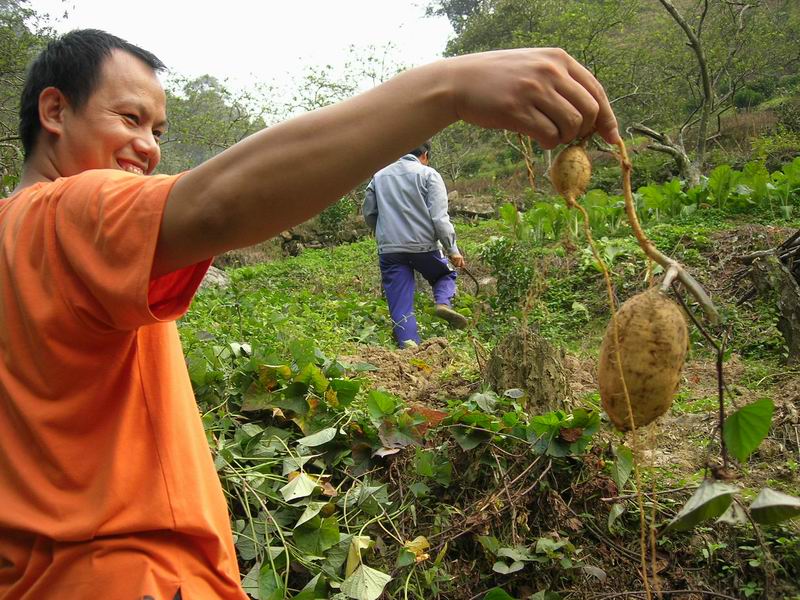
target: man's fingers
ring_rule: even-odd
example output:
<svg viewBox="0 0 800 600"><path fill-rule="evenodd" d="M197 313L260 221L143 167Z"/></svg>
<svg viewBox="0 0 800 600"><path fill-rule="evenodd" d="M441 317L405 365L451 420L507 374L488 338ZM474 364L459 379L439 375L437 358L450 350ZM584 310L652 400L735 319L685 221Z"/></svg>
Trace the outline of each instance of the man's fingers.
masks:
<svg viewBox="0 0 800 600"><path fill-rule="evenodd" d="M581 117L576 131L571 132L572 136L566 139L562 136L562 143L568 143L577 138L582 138L592 133L596 128L596 123L599 113L600 107L598 102L588 90L573 80L571 80L563 84L557 86L557 90L564 100L570 104Z"/></svg>
<svg viewBox="0 0 800 600"><path fill-rule="evenodd" d="M559 145L561 136L559 128L548 115L533 105L527 112L525 121L529 123L529 130L524 133L536 140L543 149L552 149Z"/></svg>
<svg viewBox="0 0 800 600"><path fill-rule="evenodd" d="M556 87L536 100L536 105L550 120L558 130L558 142L565 145L578 137L581 131L591 131L594 127L595 118L597 113L596 103L590 94L570 79L567 83L561 82L556 82ZM559 92L563 89L564 93Z"/></svg>
<svg viewBox="0 0 800 600"><path fill-rule="evenodd" d="M617 121L602 85L597 80L585 67L576 61L573 61L569 68L570 75L593 96L598 105L598 111L595 123L596 130L608 143L615 144L621 140L619 133Z"/></svg>

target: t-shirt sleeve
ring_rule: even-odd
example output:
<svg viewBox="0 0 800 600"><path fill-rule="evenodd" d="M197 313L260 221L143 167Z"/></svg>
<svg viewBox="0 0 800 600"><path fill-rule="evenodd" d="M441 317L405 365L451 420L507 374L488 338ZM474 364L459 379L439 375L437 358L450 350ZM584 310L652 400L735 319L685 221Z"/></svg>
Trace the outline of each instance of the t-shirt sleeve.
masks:
<svg viewBox="0 0 800 600"><path fill-rule="evenodd" d="M58 283L65 300L77 315L89 324L102 328L131 329L159 321L176 319L185 313L198 286L210 264L212 258L152 280L151 273L164 207L172 186L180 176L141 176L113 170L93 170L60 181L49 200L52 228L52 249L60 266Z"/></svg>

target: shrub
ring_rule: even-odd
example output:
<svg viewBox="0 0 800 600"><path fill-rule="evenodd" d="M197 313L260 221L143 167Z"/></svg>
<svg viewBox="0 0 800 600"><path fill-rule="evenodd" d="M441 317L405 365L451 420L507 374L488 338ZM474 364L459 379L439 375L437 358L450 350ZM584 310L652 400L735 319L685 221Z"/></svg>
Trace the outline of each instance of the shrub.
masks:
<svg viewBox="0 0 800 600"><path fill-rule="evenodd" d="M761 92L748 87L738 90L734 96L734 104L736 108L748 110L758 105L766 99L766 96Z"/></svg>
<svg viewBox="0 0 800 600"><path fill-rule="evenodd" d="M764 162L766 166L770 171L779 170L782 165L790 160L794 157L800 154L800 132L791 131L779 126L777 130L774 134L759 137L753 140L752 145L753 152L757 160Z"/></svg>
<svg viewBox="0 0 800 600"><path fill-rule="evenodd" d="M794 97L785 101L776 107L775 111L778 116L780 125L784 127L787 131L795 133L800 133L800 97Z"/></svg>
<svg viewBox="0 0 800 600"><path fill-rule="evenodd" d="M319 216L319 223L323 233L336 237L349 216L355 213L358 209L358 205L355 199L349 196L346 196L337 202L331 205L322 211Z"/></svg>

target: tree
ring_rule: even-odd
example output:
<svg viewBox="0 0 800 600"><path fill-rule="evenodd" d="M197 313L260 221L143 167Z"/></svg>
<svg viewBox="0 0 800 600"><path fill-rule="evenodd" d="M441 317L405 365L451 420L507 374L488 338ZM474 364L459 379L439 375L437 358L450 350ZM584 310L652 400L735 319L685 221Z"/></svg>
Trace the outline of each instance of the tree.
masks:
<svg viewBox="0 0 800 600"><path fill-rule="evenodd" d="M27 4L24 0L0 0L0 183L3 195L8 195L18 182L22 166L23 154L18 132L19 112L19 102L27 65L52 36L52 31L41 25L39 16Z"/></svg>
<svg viewBox="0 0 800 600"><path fill-rule="evenodd" d="M800 37L800 4L795 0L487 0L463 4L439 0L429 7L430 14L444 14L459 24L446 49L449 55L499 48L557 46L568 51L593 72L604 85L623 127L644 134L654 141L653 148L671 154L685 179L696 181L704 164L707 146L719 133L720 117L733 107L735 92L763 80L766 74L777 79L797 72L800 52L797 42Z"/></svg>
<svg viewBox="0 0 800 600"><path fill-rule="evenodd" d="M458 35L462 32L467 20L481 8L482 0L440 0L426 8L426 16L446 16L454 30Z"/></svg>
<svg viewBox="0 0 800 600"><path fill-rule="evenodd" d="M686 37L695 64L686 73L686 82L692 99L689 112L680 126L675 141L665 134L639 124L630 128L655 140L654 148L671 155L676 159L682 176L692 184L698 183L705 159L711 119L732 108L736 91L747 81L758 75L768 62L769 54L763 43L763 38L772 38L772 34L784 33L780 22L770 18L772 14L785 15L789 8L788 3L768 3L762 0L698 0L681 11L672 0L658 0ZM695 130L694 159L689 159L684 139L686 132L693 126ZM777 70L782 65L773 65Z"/></svg>
<svg viewBox="0 0 800 600"><path fill-rule="evenodd" d="M435 136L432 140L432 147L431 154L434 166L447 180L455 182L476 163L471 158L481 146L485 146L493 137L490 132L463 122L458 122L451 125Z"/></svg>
<svg viewBox="0 0 800 600"><path fill-rule="evenodd" d="M369 87L373 87L385 81L406 67L392 59L392 54L396 49L391 43L379 48L372 46L362 49L350 45L348 59L339 67L329 64L322 66L308 66L298 82L291 99L284 109L285 117L300 112L311 111L344 100Z"/></svg>
<svg viewBox="0 0 800 600"><path fill-rule="evenodd" d="M194 167L246 137L265 127L270 114L260 98L253 92L233 93L223 83L208 74L194 79L179 77L172 79L167 86L167 110L169 127L161 142L163 156L159 171L163 173L177 173Z"/></svg>

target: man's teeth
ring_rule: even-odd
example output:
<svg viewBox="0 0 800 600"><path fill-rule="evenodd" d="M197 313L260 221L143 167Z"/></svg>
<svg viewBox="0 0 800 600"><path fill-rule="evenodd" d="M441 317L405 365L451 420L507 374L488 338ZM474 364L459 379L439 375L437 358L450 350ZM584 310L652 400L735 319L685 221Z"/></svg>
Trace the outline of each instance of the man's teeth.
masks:
<svg viewBox="0 0 800 600"><path fill-rule="evenodd" d="M140 168L134 165L133 165L128 164L124 165L124 170L131 173L139 174L143 174L143 170Z"/></svg>

